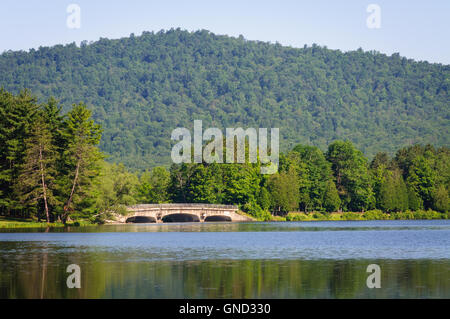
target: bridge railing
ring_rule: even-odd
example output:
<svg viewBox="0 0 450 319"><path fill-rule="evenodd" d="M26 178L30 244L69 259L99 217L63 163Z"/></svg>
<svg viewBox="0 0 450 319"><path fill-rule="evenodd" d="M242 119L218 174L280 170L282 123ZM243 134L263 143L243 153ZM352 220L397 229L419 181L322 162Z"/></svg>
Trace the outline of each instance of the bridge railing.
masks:
<svg viewBox="0 0 450 319"><path fill-rule="evenodd" d="M166 203L164 204L139 204L127 207L129 208L127 209L146 209L155 208L166 209L182 207L183 208L206 208L227 209L238 210L238 206L236 205L211 204L197 203Z"/></svg>

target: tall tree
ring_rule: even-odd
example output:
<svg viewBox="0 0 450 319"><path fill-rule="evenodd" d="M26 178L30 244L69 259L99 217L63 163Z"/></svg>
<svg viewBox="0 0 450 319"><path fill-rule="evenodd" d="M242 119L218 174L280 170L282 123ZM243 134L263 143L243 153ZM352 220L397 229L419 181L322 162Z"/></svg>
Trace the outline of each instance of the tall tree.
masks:
<svg viewBox="0 0 450 319"><path fill-rule="evenodd" d="M331 163L333 172L336 180L336 186L344 206L347 210L359 211L374 207L375 200L371 183L371 178L368 169L367 160L361 152L355 148L351 142L347 141L335 141L329 145L327 153L327 159Z"/></svg>
<svg viewBox="0 0 450 319"><path fill-rule="evenodd" d="M42 199L47 223L51 222L50 221L49 203L58 204L58 201L53 192L54 182L57 176L56 166L57 156L58 155L52 142L52 136L50 132L49 127L43 116L43 112L39 112L39 114L34 122L32 127L31 136L25 141L26 153L24 161L16 185L16 192L22 203L36 208Z"/></svg>
<svg viewBox="0 0 450 319"><path fill-rule="evenodd" d="M274 211L278 211L279 213L292 211L298 209L299 201L299 185L297 172L292 168L287 171L284 171L271 175L268 180L268 188L272 196L272 207Z"/></svg>
<svg viewBox="0 0 450 319"><path fill-rule="evenodd" d="M386 169L384 178L381 183L377 199L377 206L381 209L386 212L399 211L403 211L408 209L408 195L407 188L400 171L398 170L391 171Z"/></svg>
<svg viewBox="0 0 450 319"><path fill-rule="evenodd" d="M309 208L318 210L322 210L322 202L328 187L330 188L329 182L333 179L331 167L330 163L326 159L322 151L318 147L303 145L297 145L292 152L294 154L298 154L299 161L304 164L304 168L300 170L300 180L305 180L300 183L300 205L306 212Z"/></svg>
<svg viewBox="0 0 450 319"><path fill-rule="evenodd" d="M326 187L323 199L323 208L328 212L334 212L340 209L341 201L335 185L333 181L332 180L328 180L326 184Z"/></svg>
<svg viewBox="0 0 450 319"><path fill-rule="evenodd" d="M100 125L95 124L91 117L91 111L82 103L74 106L72 110L68 113L65 122L65 129L63 134L67 147L63 154L65 175L61 185L64 191L62 193L67 195L63 209L62 220L65 221L70 213L74 209L73 205L74 199L78 196L82 201L83 192L88 190L89 186L94 178L99 174L99 161L104 157L97 148L101 135L101 130Z"/></svg>
<svg viewBox="0 0 450 319"><path fill-rule="evenodd" d="M0 210L6 210L10 213L19 212L21 206L14 191L15 185L26 156L26 145L25 141L30 137L32 125L39 107L36 102L35 98L31 96L30 92L26 90L22 91L16 96L0 88Z"/></svg>

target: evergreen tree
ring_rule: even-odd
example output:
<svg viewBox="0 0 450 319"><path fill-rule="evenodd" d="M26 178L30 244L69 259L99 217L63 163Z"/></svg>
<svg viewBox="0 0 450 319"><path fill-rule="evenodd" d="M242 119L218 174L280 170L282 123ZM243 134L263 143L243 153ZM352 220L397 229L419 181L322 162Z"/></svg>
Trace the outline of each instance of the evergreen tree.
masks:
<svg viewBox="0 0 450 319"><path fill-rule="evenodd" d="M14 214L20 212L22 207L15 192L15 184L20 174L21 167L23 166L27 151L25 142L31 135L32 125L39 107L36 103L36 99L30 95L29 91L25 90L21 92L16 96L0 88L0 210L5 210L10 214Z"/></svg>
<svg viewBox="0 0 450 319"><path fill-rule="evenodd" d="M69 112L65 121L65 129L63 133L67 147L64 151L63 155L64 165L64 176L60 183L62 194L67 194L63 209L62 220L65 222L70 213L75 210L74 201L81 202L94 178L99 174L99 162L103 157L96 145L100 142L101 130L99 125L95 124L91 117L91 113L83 103L77 105L74 105L73 109Z"/></svg>
<svg viewBox="0 0 450 319"><path fill-rule="evenodd" d="M31 136L25 142L26 153L22 167L16 183L16 192L22 203L26 204L28 208L38 208L42 200L44 208L47 223L50 222L50 217L49 204L58 205L59 201L54 195L54 182L57 176L56 165L57 157L57 153L54 146L48 124L44 118L41 111L32 126Z"/></svg>

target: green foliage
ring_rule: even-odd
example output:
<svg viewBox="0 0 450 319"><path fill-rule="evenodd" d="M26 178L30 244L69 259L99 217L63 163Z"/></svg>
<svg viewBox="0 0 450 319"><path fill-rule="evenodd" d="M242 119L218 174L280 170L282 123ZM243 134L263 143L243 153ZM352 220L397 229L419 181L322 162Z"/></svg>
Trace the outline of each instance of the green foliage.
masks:
<svg viewBox="0 0 450 319"><path fill-rule="evenodd" d="M93 110L93 117L105 130L99 147L109 155L108 161L125 163L127 167L143 170L170 163L170 133L176 127L192 128L193 119L203 119L205 127L279 127L281 134L281 150L286 151L298 143L311 144L325 149L330 141L338 139L350 140L369 157L381 150L392 154L398 148L411 143L433 143L438 146L449 145L448 126L448 82L450 67L446 65L414 61L395 54L390 56L376 52L359 50L345 53L316 45L302 48L284 47L280 45L217 35L204 30L193 32L173 30L154 32L145 32L141 35L115 40L101 39L91 44L76 47L75 43L16 52L8 51L0 55L0 86L15 93L26 87L30 88L41 102L53 96L60 100L66 113L70 110L73 101L84 101Z"/></svg>
<svg viewBox="0 0 450 319"><path fill-rule="evenodd" d="M136 175L127 171L123 164L111 164L104 162L101 165L100 174L96 178L91 186L90 192L90 196L92 200L92 204L77 215L80 217L88 218L96 222L101 222L106 219L110 219L115 214L126 214L126 206L132 205L136 203L137 189L139 185L139 181Z"/></svg>
<svg viewBox="0 0 450 319"><path fill-rule="evenodd" d="M327 201L327 209L338 209L340 202L334 197L337 192L333 191L334 184L332 180L332 175L331 166L320 149L316 147L304 145L297 145L289 155L291 157L296 161L296 165L299 176L300 188L300 208L306 211L311 210L322 210L324 201Z"/></svg>
<svg viewBox="0 0 450 319"><path fill-rule="evenodd" d="M113 169L110 179L98 180L103 162L103 156L97 147L101 137L101 129L91 118L91 113L83 103L75 105L65 117L60 114L61 109L52 97L46 103L39 106L26 90L15 96L1 89L0 94L0 147L2 151L0 158L0 213L10 216L30 217L40 219L44 216L49 221L61 220L65 223L71 219L84 218L88 219L111 210L114 205L130 203L134 195L127 195L127 189L132 183L122 174L125 169L123 165ZM109 187L114 192L112 196Z"/></svg>
<svg viewBox="0 0 450 319"><path fill-rule="evenodd" d="M165 203L169 201L169 196L168 189L170 181L170 174L165 167L154 167L151 171L147 171L142 174L139 181L138 196L138 201L141 203Z"/></svg>
<svg viewBox="0 0 450 319"><path fill-rule="evenodd" d="M268 182L268 189L271 194L272 198L272 207L274 211L283 212L287 212L298 209L299 197L299 184L297 172L292 168L287 171L274 174L269 177Z"/></svg>
<svg viewBox="0 0 450 319"><path fill-rule="evenodd" d="M319 212L314 212L313 214L313 218L317 220L327 220L327 216Z"/></svg>
<svg viewBox="0 0 450 319"><path fill-rule="evenodd" d="M392 219L413 220L421 220L442 219L446 219L448 218L447 214L443 213L441 213L428 209L430 210L422 210L412 211L408 210L404 212L399 212L391 213L391 217Z"/></svg>
<svg viewBox="0 0 450 319"><path fill-rule="evenodd" d="M0 210L10 212L16 208L23 209L23 205L21 205L19 197L15 189L17 180L25 163L27 150L26 146L30 144L25 142L30 139L34 120L39 107L36 103L36 99L30 95L29 91L25 90L20 92L18 95L14 95L0 88ZM28 212L26 217L30 217Z"/></svg>
<svg viewBox="0 0 450 319"><path fill-rule="evenodd" d="M264 210L268 211L271 205L271 199L270 194L266 187L261 187L258 198L258 205Z"/></svg>
<svg viewBox="0 0 450 319"><path fill-rule="evenodd" d="M395 158L395 164L401 169L408 188L409 208L413 210L426 209L437 209L443 211L445 210L446 200L450 186L450 149L446 147L442 147L437 149L430 145L423 146L419 145L403 148L398 151Z"/></svg>
<svg viewBox="0 0 450 319"><path fill-rule="evenodd" d="M361 220L362 218L362 214L360 214L352 212L346 212L342 214L342 219L345 220Z"/></svg>
<svg viewBox="0 0 450 319"><path fill-rule="evenodd" d="M331 165L336 182L336 186L344 208L345 209L356 211L374 207L375 199L372 188L371 177L368 169L367 160L361 152L355 148L351 142L347 141L335 141L329 145L327 153L327 158Z"/></svg>
<svg viewBox="0 0 450 319"><path fill-rule="evenodd" d="M442 212L448 212L450 209L450 204L448 192L445 188L444 185L439 185L439 186L435 191L433 194L433 206L435 210Z"/></svg>
<svg viewBox="0 0 450 319"><path fill-rule="evenodd" d="M91 112L82 102L77 105L73 105L73 109L68 113L63 123L64 127L63 135L64 143L63 151L61 157L61 177L59 183L59 194L63 197L67 198L63 199L64 205L61 217L64 222L71 212L77 211L77 205L83 208L91 205L89 193L90 186L95 178L99 175L100 171L99 163L103 159L103 155L96 146L99 142L101 137L101 130L100 125L94 123L91 117ZM83 201L88 200L88 202Z"/></svg>
<svg viewBox="0 0 450 319"><path fill-rule="evenodd" d="M316 147L299 145L285 155L281 154L278 173L270 175L260 174L260 163L243 163L237 164L207 163L172 165L169 171L163 167L156 167L141 174L138 179L138 174L128 171L124 164L107 164L97 146L101 138L102 128L92 120L91 113L83 103L75 104L65 117L60 114L61 109L53 98L40 106L26 90L16 96L0 89L0 207L0 214L10 217L41 219L45 216L47 221L62 220L65 224L72 218L76 222L80 219L102 222L116 214L126 213L126 206L141 203L183 202L229 204L238 205L245 212L261 220L268 220L272 218L268 210L281 214L299 209L313 214L288 214L285 220L364 219L426 219L448 218L450 175L450 151L447 147L435 148L430 145L424 146L416 145L399 150L393 159L382 153L376 156L369 167L367 159L350 141L336 141L330 144L326 155ZM342 214L324 214L338 210L346 212ZM379 210L369 210L376 206Z"/></svg>
<svg viewBox="0 0 450 319"><path fill-rule="evenodd" d="M390 216L382 211L377 209L375 210L371 210L364 212L362 218L366 220L385 220L390 219Z"/></svg>
<svg viewBox="0 0 450 319"><path fill-rule="evenodd" d="M301 221L306 220L309 218L303 213L288 213L286 216L286 221Z"/></svg>
<svg viewBox="0 0 450 319"><path fill-rule="evenodd" d="M403 211L407 209L409 205L408 200L408 194L406 185L401 174L397 169L393 171L386 171L385 176L381 184L379 189L379 193L377 199L377 206L381 209L386 212L397 211Z"/></svg>
<svg viewBox="0 0 450 319"><path fill-rule="evenodd" d="M30 136L25 142L26 151L23 165L17 179L14 189L20 201L28 210L35 211L39 205L43 205L47 222L50 222L49 210L49 206L53 207L62 204L54 193L57 174L56 166L58 158L58 154L55 147L52 142L53 142L51 133L42 113L40 111L31 127Z"/></svg>
<svg viewBox="0 0 450 319"><path fill-rule="evenodd" d="M391 218L397 220L414 220L415 218L414 212L408 210L404 212L395 212L391 213Z"/></svg>
<svg viewBox="0 0 450 319"><path fill-rule="evenodd" d="M423 209L423 201L419 196L414 190L412 187L408 187L407 191L408 193L408 205L409 209L414 211L418 210Z"/></svg>
<svg viewBox="0 0 450 319"><path fill-rule="evenodd" d="M253 202L248 202L250 203L246 203L243 207L243 211L254 217L258 220L263 221L268 221L272 220L272 216L268 211L263 209L257 204Z"/></svg>
<svg viewBox="0 0 450 319"><path fill-rule="evenodd" d="M323 200L323 206L327 213L328 212L333 212L337 211L340 207L341 201L335 185L333 181L329 180L326 185L325 192Z"/></svg>

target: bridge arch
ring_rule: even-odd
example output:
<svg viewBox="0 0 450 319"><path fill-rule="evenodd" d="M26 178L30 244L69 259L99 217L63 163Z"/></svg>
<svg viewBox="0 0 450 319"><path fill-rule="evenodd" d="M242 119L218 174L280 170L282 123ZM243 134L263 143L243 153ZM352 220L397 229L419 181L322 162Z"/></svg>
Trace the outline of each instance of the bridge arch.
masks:
<svg viewBox="0 0 450 319"><path fill-rule="evenodd" d="M156 223L156 218L149 216L133 216L126 219L126 223Z"/></svg>
<svg viewBox="0 0 450 319"><path fill-rule="evenodd" d="M181 213L171 213L173 214L164 215L166 216L162 217L162 222L166 223L175 222L200 222L200 218L196 215L195 214Z"/></svg>
<svg viewBox="0 0 450 319"><path fill-rule="evenodd" d="M204 221L207 222L231 222L232 220L233 219L229 216L225 215L213 215L205 217Z"/></svg>

